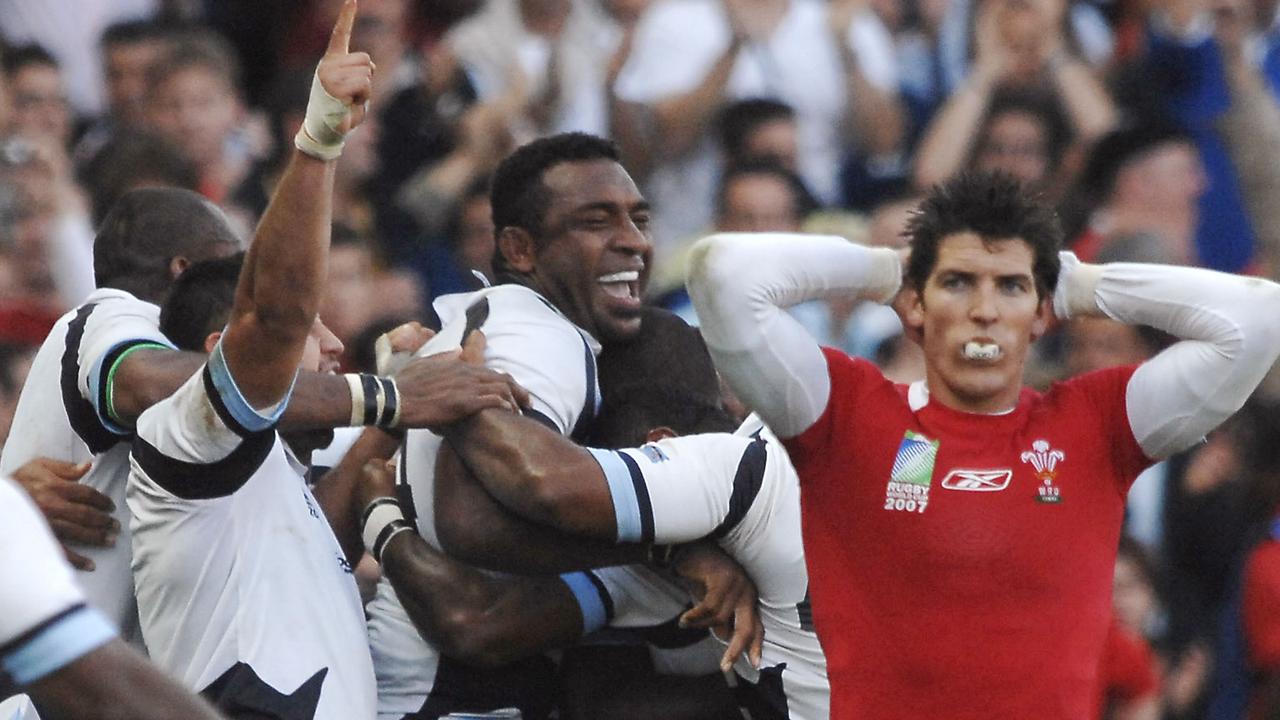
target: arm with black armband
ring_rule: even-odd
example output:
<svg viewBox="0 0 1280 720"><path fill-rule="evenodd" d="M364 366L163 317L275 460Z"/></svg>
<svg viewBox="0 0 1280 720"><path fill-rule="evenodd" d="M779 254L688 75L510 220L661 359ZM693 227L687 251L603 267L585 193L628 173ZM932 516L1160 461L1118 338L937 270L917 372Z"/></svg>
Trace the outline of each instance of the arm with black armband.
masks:
<svg viewBox="0 0 1280 720"><path fill-rule="evenodd" d="M1104 316L1127 324L1152 326L1181 340L1141 365L1132 375L1126 389L1126 410L1135 439L1149 459L1162 459L1193 445L1244 405L1280 355L1280 285L1265 280L1188 267L1132 263L1082 264L1072 253L1064 252L1058 287L1054 299L1054 311L1061 320L1083 315Z"/></svg>

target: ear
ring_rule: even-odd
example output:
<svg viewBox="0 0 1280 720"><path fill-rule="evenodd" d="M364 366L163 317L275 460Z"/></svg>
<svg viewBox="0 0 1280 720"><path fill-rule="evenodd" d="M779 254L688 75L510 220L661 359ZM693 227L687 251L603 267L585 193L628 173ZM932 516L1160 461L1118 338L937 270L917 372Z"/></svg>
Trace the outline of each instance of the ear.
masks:
<svg viewBox="0 0 1280 720"><path fill-rule="evenodd" d="M223 331L216 331L209 334L204 341L204 351L206 354L211 353L214 348L220 340Z"/></svg>
<svg viewBox="0 0 1280 720"><path fill-rule="evenodd" d="M1031 326L1031 337L1032 341L1037 340L1045 334L1054 318L1052 307L1052 298L1046 298L1040 302L1035 318Z"/></svg>
<svg viewBox="0 0 1280 720"><path fill-rule="evenodd" d="M516 271L527 274L533 272L535 260L535 245L533 237L523 228L509 226L502 229L498 236L497 241L499 250L509 266Z"/></svg>
<svg viewBox="0 0 1280 720"><path fill-rule="evenodd" d="M678 433L669 427L665 426L660 426L650 430L646 435L645 443L654 443L664 439L678 437Z"/></svg>
<svg viewBox="0 0 1280 720"><path fill-rule="evenodd" d="M174 256L169 263L170 278L176 280L191 264L190 260L183 256Z"/></svg>
<svg viewBox="0 0 1280 720"><path fill-rule="evenodd" d="M919 291L910 285L904 285L900 292L899 297L895 299L893 305L903 323L905 336L918 344L923 344L923 331L925 320L923 297Z"/></svg>

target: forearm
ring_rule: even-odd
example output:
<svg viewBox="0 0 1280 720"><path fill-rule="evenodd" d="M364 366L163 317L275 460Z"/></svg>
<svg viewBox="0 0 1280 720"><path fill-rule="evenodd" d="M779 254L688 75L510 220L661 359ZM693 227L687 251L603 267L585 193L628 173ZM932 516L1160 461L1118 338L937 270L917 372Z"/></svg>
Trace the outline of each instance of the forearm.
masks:
<svg viewBox="0 0 1280 720"><path fill-rule="evenodd" d="M496 667L572 643L582 635L583 623L576 601L564 582L554 577L494 577L436 551L415 533L406 532L395 535L383 550L382 567L418 632L447 656L480 667Z"/></svg>
<svg viewBox="0 0 1280 720"><path fill-rule="evenodd" d="M1059 316L1103 315L1127 324L1152 326L1182 340L1141 366L1130 379L1127 391L1128 416L1136 439L1149 458L1164 458L1190 446L1240 408L1280 355L1280 326L1275 309L1280 308L1280 285L1267 281L1195 268L1115 262L1104 266L1085 265L1064 252L1064 268L1054 306Z"/></svg>
<svg viewBox="0 0 1280 720"><path fill-rule="evenodd" d="M904 112L901 104L893 93L881 89L872 84L862 70L855 53L845 42L838 43L847 79L849 97L848 101L852 127L855 133L854 139L870 157L882 156L898 151L903 139L905 128Z"/></svg>
<svg viewBox="0 0 1280 720"><path fill-rule="evenodd" d="M659 135L663 140L661 151L666 157L678 157L692 150L722 104L727 84L742 43L738 38L734 38L708 74L699 85L690 92L660 101L654 105L654 117Z"/></svg>
<svg viewBox="0 0 1280 720"><path fill-rule="evenodd" d="M565 534L527 521L505 510L470 474L447 444L442 444L436 466L434 509L437 535L443 548L452 556L478 567L518 574L546 575L597 567L642 562L647 554L645 546L595 541Z"/></svg>
<svg viewBox="0 0 1280 720"><path fill-rule="evenodd" d="M1071 59L1060 63L1052 73L1053 82L1062 100L1075 132L1077 142L1090 143L1111 130L1116 124L1117 113L1113 101L1104 86L1093 74L1089 67L1079 60Z"/></svg>
<svg viewBox="0 0 1280 720"><path fill-rule="evenodd" d="M948 99L929 126L919 145L914 177L917 188L928 188L949 178L964 166L989 104L994 78L981 68L975 68L968 81Z"/></svg>
<svg viewBox="0 0 1280 720"><path fill-rule="evenodd" d="M289 404L281 417L279 428L284 431L300 431L337 428L350 426L352 413L350 388L343 375L308 371L299 372Z"/></svg>
<svg viewBox="0 0 1280 720"><path fill-rule="evenodd" d="M701 240L691 252L688 290L702 324L702 332L717 366L735 392L781 438L797 436L816 421L826 406L831 386L824 358L815 340L783 308L808 300L857 297L883 302L893 297L900 283L901 269L894 250L865 248L835 237L782 234L742 235L721 234Z"/></svg>
<svg viewBox="0 0 1280 720"><path fill-rule="evenodd" d="M313 488L313 492L349 562L354 566L364 553L359 516L363 508L359 505L357 491L361 471L367 462L374 459L386 460L394 455L399 446L399 439L381 430L372 428L363 432L337 465L327 472Z"/></svg>
<svg viewBox="0 0 1280 720"><path fill-rule="evenodd" d="M296 150L256 231L245 260L227 330L223 338L223 352L245 398L257 408L279 401L290 387L317 314L329 248L334 162L316 159Z"/></svg>
<svg viewBox="0 0 1280 720"><path fill-rule="evenodd" d="M199 353L157 348L140 349L130 353L119 361L110 377L110 411L113 418L123 424L131 426L146 409L170 395L203 366L207 358Z"/></svg>
<svg viewBox="0 0 1280 720"><path fill-rule="evenodd" d="M487 410L446 428L444 434L469 471L497 501L516 514L533 522L567 532L608 540L617 537L613 509L607 483L599 465L588 451L535 421L507 411Z"/></svg>

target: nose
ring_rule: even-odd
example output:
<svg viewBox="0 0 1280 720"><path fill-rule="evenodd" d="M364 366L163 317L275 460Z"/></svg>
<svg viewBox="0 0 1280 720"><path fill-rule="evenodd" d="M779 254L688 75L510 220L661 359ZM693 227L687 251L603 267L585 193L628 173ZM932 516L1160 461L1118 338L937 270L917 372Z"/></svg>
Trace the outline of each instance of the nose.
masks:
<svg viewBox="0 0 1280 720"><path fill-rule="evenodd" d="M628 218L623 224L621 231L616 234L612 244L615 249L626 254L643 257L647 261L652 252L652 241L648 230L640 228L633 220Z"/></svg>
<svg viewBox="0 0 1280 720"><path fill-rule="evenodd" d="M321 321L317 317L317 328L320 350L323 355L333 358L339 357L343 352L345 347L342 341Z"/></svg>
<svg viewBox="0 0 1280 720"><path fill-rule="evenodd" d="M983 325L995 322L1000 317L997 305L995 287L983 283L972 295L972 303L970 309L970 317L973 321Z"/></svg>

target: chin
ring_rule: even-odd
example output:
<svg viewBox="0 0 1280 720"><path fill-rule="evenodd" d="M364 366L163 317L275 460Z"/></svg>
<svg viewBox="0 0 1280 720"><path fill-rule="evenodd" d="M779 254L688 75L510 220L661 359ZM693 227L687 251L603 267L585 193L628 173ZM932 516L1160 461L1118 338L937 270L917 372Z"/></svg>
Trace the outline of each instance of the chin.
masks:
<svg viewBox="0 0 1280 720"><path fill-rule="evenodd" d="M638 313L633 317L626 317L610 316L602 322L596 323L601 337L596 339L603 343L633 340L641 331L641 318Z"/></svg>

